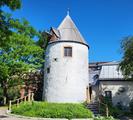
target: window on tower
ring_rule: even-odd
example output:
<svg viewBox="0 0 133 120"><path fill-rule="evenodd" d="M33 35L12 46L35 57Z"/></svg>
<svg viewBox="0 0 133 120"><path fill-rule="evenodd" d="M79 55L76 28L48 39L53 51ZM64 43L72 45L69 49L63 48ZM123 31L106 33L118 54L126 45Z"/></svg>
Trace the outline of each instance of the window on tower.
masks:
<svg viewBox="0 0 133 120"><path fill-rule="evenodd" d="M64 56L67 57L72 57L72 47L64 47Z"/></svg>
<svg viewBox="0 0 133 120"><path fill-rule="evenodd" d="M48 66L47 71L47 73L50 73L50 68Z"/></svg>

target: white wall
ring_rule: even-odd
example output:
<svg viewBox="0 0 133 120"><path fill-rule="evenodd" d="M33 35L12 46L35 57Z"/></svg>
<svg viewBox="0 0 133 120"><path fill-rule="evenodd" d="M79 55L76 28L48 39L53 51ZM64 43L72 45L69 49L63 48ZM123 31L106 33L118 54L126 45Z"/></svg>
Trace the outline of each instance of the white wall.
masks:
<svg viewBox="0 0 133 120"><path fill-rule="evenodd" d="M45 75L44 82L44 88L43 99L49 102L82 102L86 100L86 88L89 82L88 81L89 77L88 70L88 47L84 45L77 43L60 42L56 43L53 43L48 45L46 52L45 67L45 72L44 77ZM72 57L64 57L64 46L71 46L73 50ZM47 74L46 70L49 66L50 68L50 72L51 73ZM57 57L57 61L53 60Z"/></svg>
<svg viewBox="0 0 133 120"><path fill-rule="evenodd" d="M103 95L105 92L106 91L112 91L112 101L115 106L118 102L122 102L124 106L128 106L131 99L133 99L133 81L128 81L124 80L126 81L104 81L100 82L100 87L102 88L101 90ZM124 87L125 88L125 92L122 92L122 93L118 91L122 88L120 87Z"/></svg>

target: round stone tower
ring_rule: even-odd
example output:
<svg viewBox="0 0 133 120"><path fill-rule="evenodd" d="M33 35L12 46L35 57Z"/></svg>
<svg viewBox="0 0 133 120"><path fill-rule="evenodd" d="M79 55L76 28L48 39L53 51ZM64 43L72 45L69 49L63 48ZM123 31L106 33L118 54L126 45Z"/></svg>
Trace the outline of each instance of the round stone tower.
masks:
<svg viewBox="0 0 133 120"><path fill-rule="evenodd" d="M43 100L50 102L70 103L74 103L83 102L86 100L86 89L89 83L88 62L88 49L89 47L80 33L72 20L69 15L67 15L57 29L53 28L51 28L49 35L50 39L46 50L45 62L44 75L44 81L43 96Z"/></svg>

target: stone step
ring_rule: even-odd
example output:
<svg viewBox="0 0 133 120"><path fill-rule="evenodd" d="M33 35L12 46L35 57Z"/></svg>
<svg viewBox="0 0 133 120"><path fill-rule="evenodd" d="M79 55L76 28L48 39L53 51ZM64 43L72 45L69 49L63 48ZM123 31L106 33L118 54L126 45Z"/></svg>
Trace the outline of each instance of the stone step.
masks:
<svg viewBox="0 0 133 120"><path fill-rule="evenodd" d="M100 111L97 109L93 109L87 108L90 109L92 111Z"/></svg>
<svg viewBox="0 0 133 120"><path fill-rule="evenodd" d="M99 104L96 102L94 102L87 105L88 110L89 109L93 112L94 116L100 115L99 114L99 108L98 110Z"/></svg>
<svg viewBox="0 0 133 120"><path fill-rule="evenodd" d="M90 106L92 107L88 107L86 108L93 109L98 109L98 107L94 107Z"/></svg>
<svg viewBox="0 0 133 120"><path fill-rule="evenodd" d="M98 107L96 106L89 106L86 108L94 109L98 109Z"/></svg>
<svg viewBox="0 0 133 120"><path fill-rule="evenodd" d="M98 105L97 101L96 103L94 102L88 104L91 104Z"/></svg>
<svg viewBox="0 0 133 120"><path fill-rule="evenodd" d="M98 104L90 104L87 106L98 106Z"/></svg>

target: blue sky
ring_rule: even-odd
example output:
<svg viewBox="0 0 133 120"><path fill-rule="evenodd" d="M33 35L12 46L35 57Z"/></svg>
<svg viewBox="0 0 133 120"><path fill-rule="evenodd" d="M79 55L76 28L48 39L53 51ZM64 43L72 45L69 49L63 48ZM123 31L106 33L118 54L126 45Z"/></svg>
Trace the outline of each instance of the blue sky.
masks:
<svg viewBox="0 0 133 120"><path fill-rule="evenodd" d="M117 61L121 60L122 55L120 52L120 41L125 37L131 35L133 35L133 0L22 0L22 6L21 10L18 10L14 12L9 11L7 8L5 10L12 13L14 17L19 18L25 18L29 21L32 26L39 30L48 30L51 26L56 27L57 27L66 15L67 11L67 8L70 8L70 15L73 20L83 36L86 40L88 43L90 47L89 52L89 58L91 62L102 61Z"/></svg>

